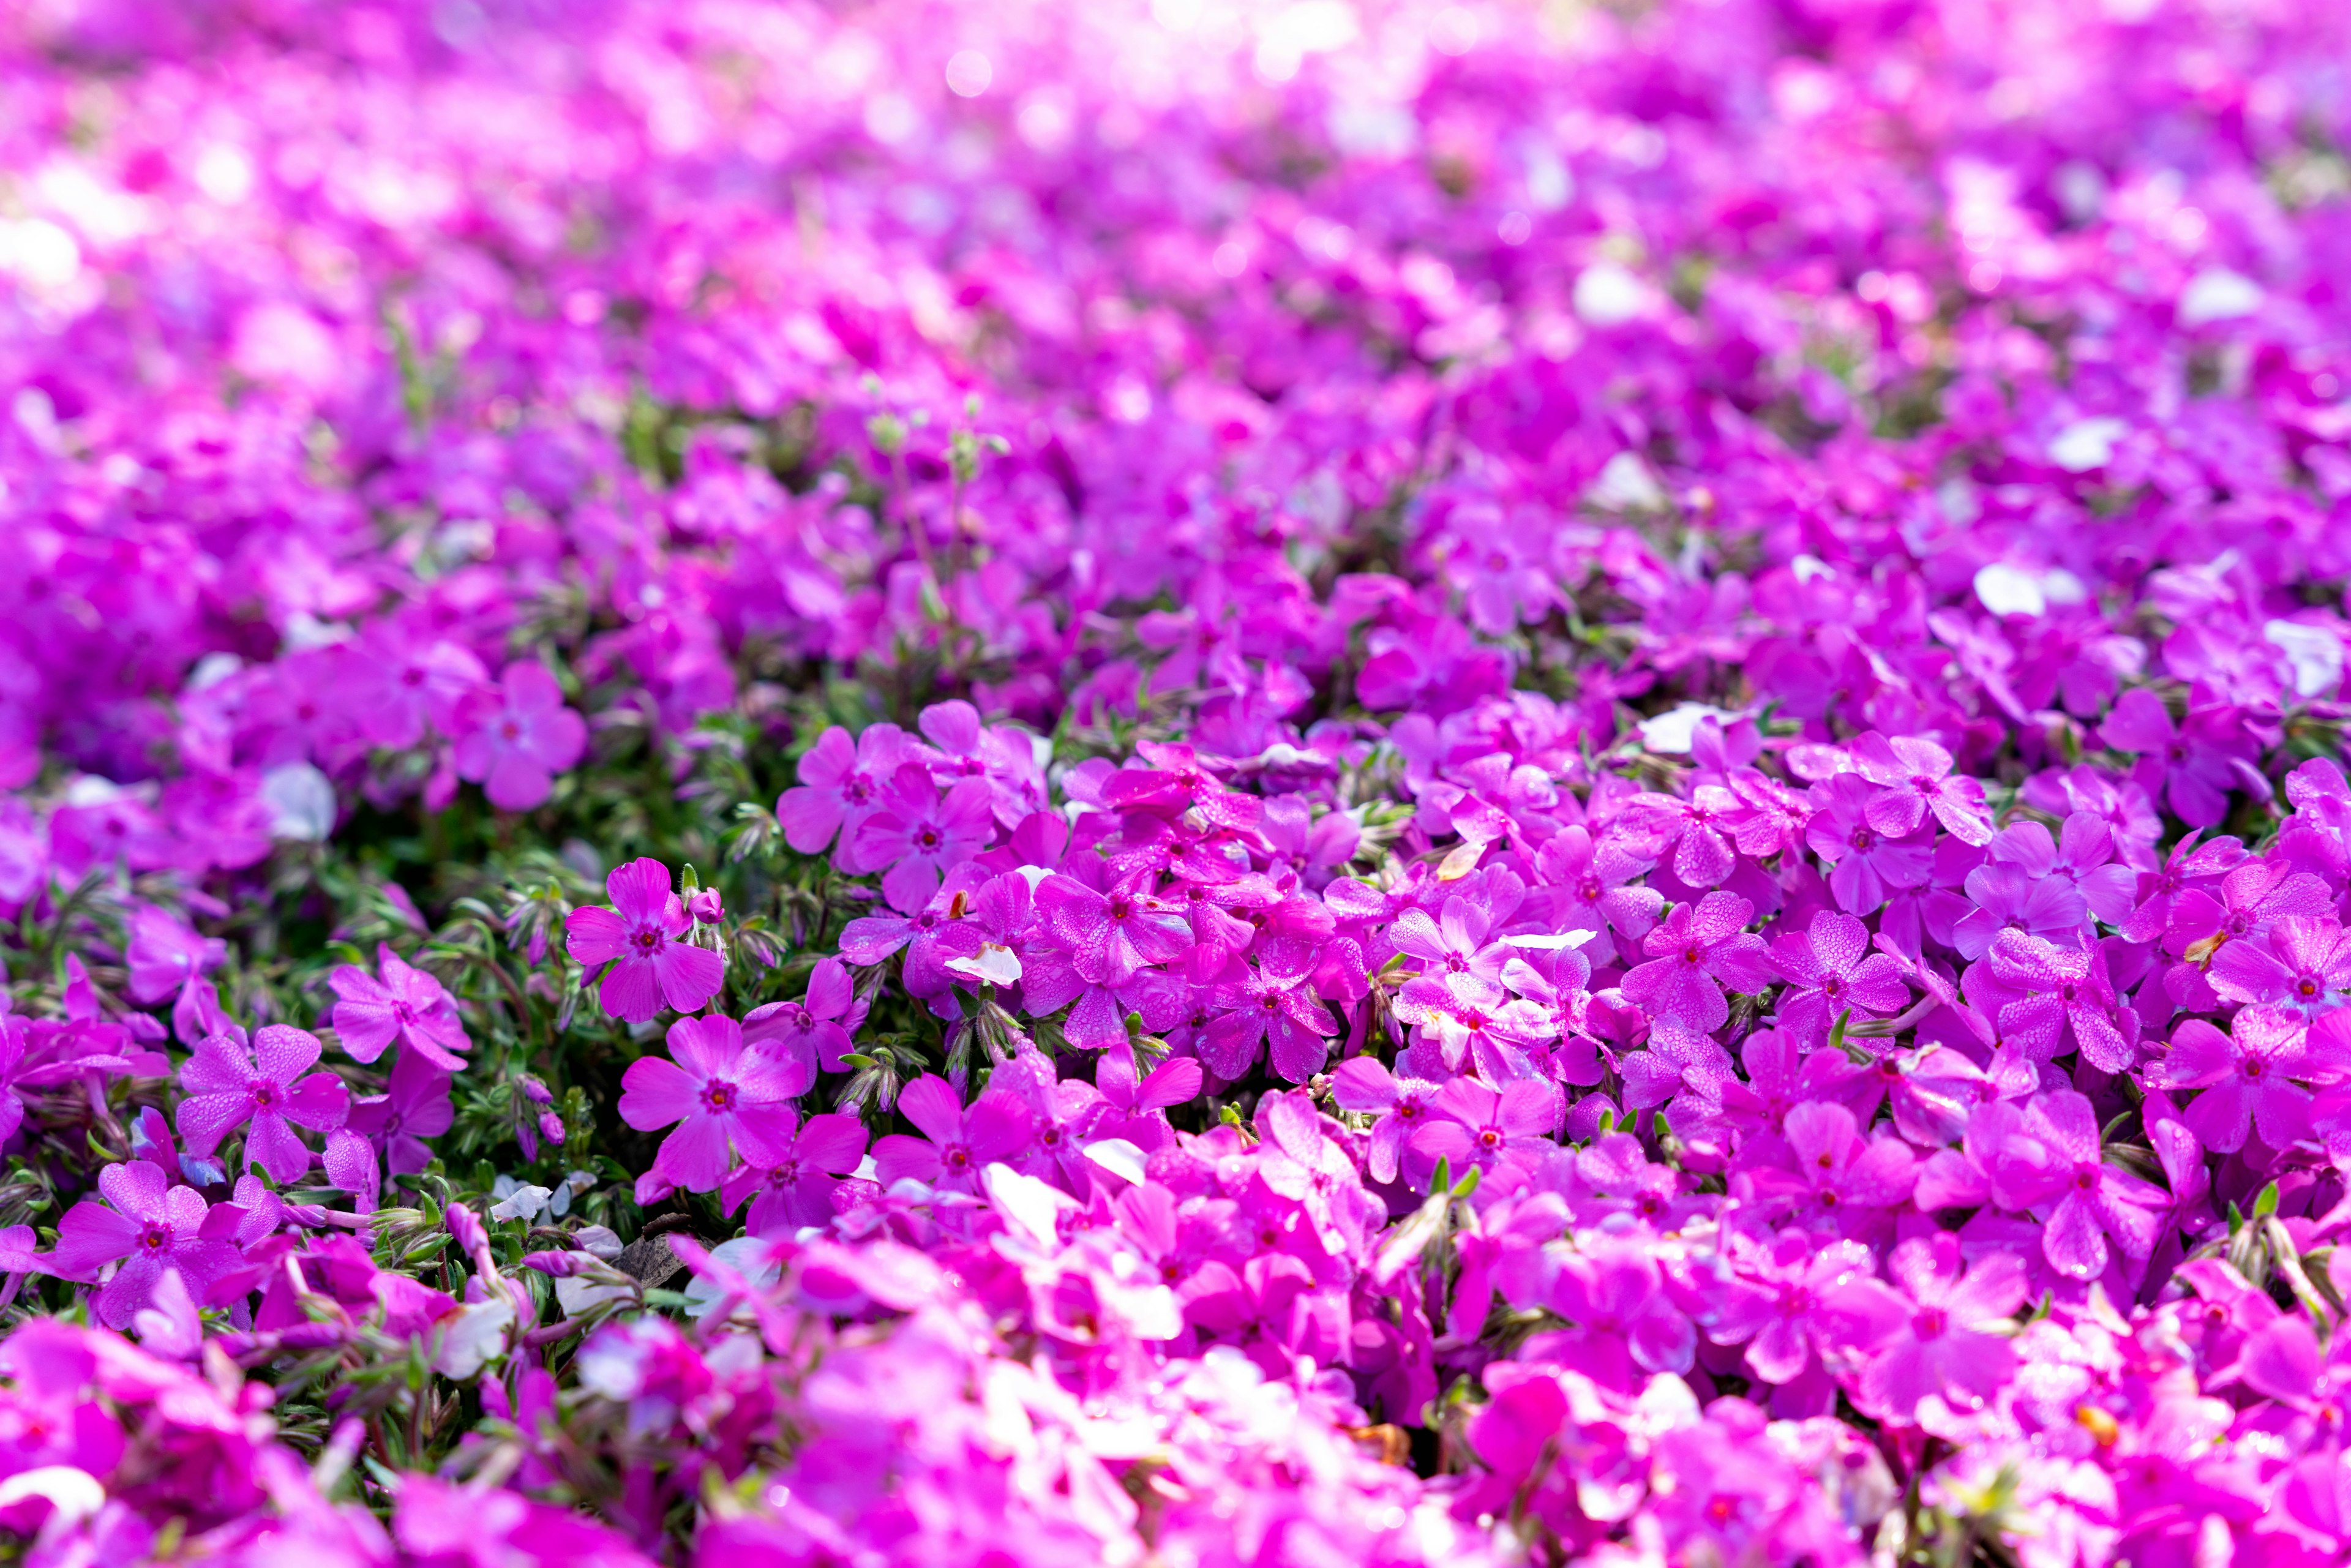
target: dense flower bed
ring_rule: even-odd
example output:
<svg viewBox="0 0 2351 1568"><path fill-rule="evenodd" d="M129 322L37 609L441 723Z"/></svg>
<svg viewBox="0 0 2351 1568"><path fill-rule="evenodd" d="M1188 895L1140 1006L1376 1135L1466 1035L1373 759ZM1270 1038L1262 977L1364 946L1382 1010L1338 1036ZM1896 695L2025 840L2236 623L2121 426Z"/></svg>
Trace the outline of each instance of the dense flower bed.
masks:
<svg viewBox="0 0 2351 1568"><path fill-rule="evenodd" d="M2323 0L1483 0L448 1L43 0L0 22L0 1527L10 1560L46 1564L1646 1564L2319 1565L2351 1553L2351 789L2340 763L2351 547L2351 12Z"/></svg>

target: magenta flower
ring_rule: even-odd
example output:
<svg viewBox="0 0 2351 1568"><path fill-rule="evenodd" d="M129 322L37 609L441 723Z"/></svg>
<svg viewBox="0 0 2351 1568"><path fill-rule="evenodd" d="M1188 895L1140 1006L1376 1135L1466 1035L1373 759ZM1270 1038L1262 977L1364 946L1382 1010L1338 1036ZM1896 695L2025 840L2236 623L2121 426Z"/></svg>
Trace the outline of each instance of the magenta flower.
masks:
<svg viewBox="0 0 2351 1568"><path fill-rule="evenodd" d="M1484 1170L1531 1145L1547 1143L1559 1125L1562 1108L1558 1089L1548 1083L1520 1081L1497 1090L1466 1076L1447 1082L1435 1097L1430 1116L1412 1135L1411 1150L1429 1165L1445 1158L1457 1176L1473 1165Z"/></svg>
<svg viewBox="0 0 2351 1568"><path fill-rule="evenodd" d="M450 1074L438 1069L423 1054L403 1051L394 1060L384 1095L361 1097L351 1102L345 1128L369 1139L378 1151L385 1174L394 1176L423 1171L434 1157L426 1141L445 1133L454 1122Z"/></svg>
<svg viewBox="0 0 2351 1568"><path fill-rule="evenodd" d="M1797 1178L1799 1218L1850 1233L1870 1209L1883 1210L1905 1203L1917 1182L1916 1156L1897 1136L1865 1137L1853 1112L1841 1103L1807 1101L1788 1111L1783 1128Z"/></svg>
<svg viewBox="0 0 2351 1568"><path fill-rule="evenodd" d="M58 1271L70 1278L91 1279L106 1264L120 1260L120 1267L97 1294L95 1307L99 1320L116 1329L128 1328L140 1310L147 1306L164 1271L175 1269L198 1293L236 1263L237 1254L227 1240L245 1211L229 1206L215 1211L193 1187L173 1185L162 1167L142 1160L106 1166L98 1175L101 1201L83 1200L61 1219L54 1261Z"/></svg>
<svg viewBox="0 0 2351 1568"><path fill-rule="evenodd" d="M1891 889L1922 887L1932 872L1932 852L1926 844L1883 831L1871 819L1867 807L1877 792L1861 774L1845 771L1815 786L1813 796L1820 808L1805 825L1805 842L1816 857L1832 868L1827 880L1841 909L1856 915L1868 915L1885 904Z"/></svg>
<svg viewBox="0 0 2351 1568"><path fill-rule="evenodd" d="M1434 1103L1442 1086L1435 1082L1395 1075L1374 1057L1359 1056L1342 1063L1332 1074L1332 1092L1338 1104L1347 1111L1377 1115L1371 1132L1365 1167L1374 1180L1385 1184L1397 1179L1399 1154L1426 1120L1435 1114Z"/></svg>
<svg viewBox="0 0 2351 1568"><path fill-rule="evenodd" d="M878 808L883 789L913 743L898 726L884 723L870 726L853 741L845 728L830 727L798 764L799 785L781 795L775 810L789 845L802 854L820 853L841 834L841 869L854 873L867 869L854 861L853 839L863 820Z"/></svg>
<svg viewBox="0 0 2351 1568"><path fill-rule="evenodd" d="M1690 887L1715 887L1729 876L1738 861L1729 838L1734 818L1741 812L1741 801L1728 789L1719 785L1699 785L1687 800L1654 791L1638 795L1630 802L1625 821L1646 852L1663 859L1670 853L1673 874Z"/></svg>
<svg viewBox="0 0 2351 1568"><path fill-rule="evenodd" d="M2250 1132L2257 1126L2262 1142L2274 1151L2289 1148L2309 1130L2313 1096L2291 1080L2307 1073L2310 1057L2307 1022L2300 1013L2281 1008L2248 1007L2236 1015L2228 1036L2202 1019L2187 1019L2175 1031L2168 1053L2150 1075L2166 1090L2201 1090L2179 1118L2205 1147L2223 1154L2243 1148Z"/></svg>
<svg viewBox="0 0 2351 1568"><path fill-rule="evenodd" d="M161 908L143 904L131 918L131 939L126 955L131 998L144 1006L175 999L186 985L217 967L226 958L226 942L217 938L204 938Z"/></svg>
<svg viewBox="0 0 2351 1568"><path fill-rule="evenodd" d="M1834 1406L1835 1385L1825 1375L1820 1351L1831 1343L1825 1308L1833 1292L1850 1281L1870 1278L1875 1267L1875 1254L1858 1240L1844 1239L1823 1242L1801 1230L1785 1230L1740 1259L1741 1288L1723 1291L1708 1326L1708 1337L1723 1344L1745 1344L1742 1360L1751 1376L1776 1388L1773 1411L1789 1415L1824 1414Z"/></svg>
<svg viewBox="0 0 2351 1568"><path fill-rule="evenodd" d="M1899 1243L1886 1260L1895 1289L1870 1280L1853 1281L1827 1292L1831 1336L1866 1357L1855 1396L1863 1411L1885 1419L1908 1423L1928 1396L1948 1398L1955 1392L1983 1401L1997 1393L2015 1364L2012 1316L2028 1296L2025 1269L2013 1253L1995 1252L1968 1270L1961 1257L1959 1239L1948 1231Z"/></svg>
<svg viewBox="0 0 2351 1568"><path fill-rule="evenodd" d="M1076 972L1090 983L1115 988L1125 985L1142 967L1165 963L1182 955L1191 945L1190 924L1182 910L1142 891L1114 886L1108 893L1098 892L1068 875L1057 873L1047 877L1036 889L1035 904L1046 930L1070 952Z"/></svg>
<svg viewBox="0 0 2351 1568"><path fill-rule="evenodd" d="M2351 987L2351 936L2334 917L2287 916L2275 920L2263 938L2226 942L2213 956L2208 975L2214 992L2230 1001L2286 1005L2314 1014L2333 1006L2334 994Z"/></svg>
<svg viewBox="0 0 2351 1568"><path fill-rule="evenodd" d="M2104 1071L2119 1072L2132 1064L2136 1052L2122 1026L2131 1017L2119 1009L2099 950L2064 947L2020 932L2001 931L1991 943L1984 964L1968 971L1968 997L1996 1017L2001 1037L2040 1061L2059 1054L2067 1033L2083 1056Z"/></svg>
<svg viewBox="0 0 2351 1568"><path fill-rule="evenodd" d="M449 994L436 977L401 960L388 946L379 945L380 980L353 964L339 967L329 978L340 999L329 1019L345 1051L358 1061L371 1063L394 1043L404 1046L446 1073L460 1071L471 1044Z"/></svg>
<svg viewBox="0 0 2351 1568"><path fill-rule="evenodd" d="M2142 757L2138 777L2151 796L2160 789L2174 813L2193 828L2210 828L2227 816L2229 790L2242 781L2238 770L2247 749L2227 711L2191 714L2187 727L2178 725L2155 692L2140 686L2124 693L2098 728L2105 745Z"/></svg>
<svg viewBox="0 0 2351 1568"><path fill-rule="evenodd" d="M319 1060L323 1049L316 1036L291 1027L270 1025L255 1031L250 1052L235 1036L215 1033L198 1043L178 1074L183 1092L174 1123L191 1155L209 1157L231 1131L249 1124L243 1148L247 1168L257 1165L282 1184L298 1180L309 1168L313 1155L292 1129L297 1125L322 1131L343 1125L349 1111L349 1092L334 1073L304 1071Z"/></svg>
<svg viewBox="0 0 2351 1568"><path fill-rule="evenodd" d="M965 779L942 795L929 775L919 764L902 764L882 794L878 808L862 819L849 841L862 870L883 870L883 891L892 908L908 915L922 910L938 888L943 873L986 849L996 829L988 786L979 779Z"/></svg>
<svg viewBox="0 0 2351 1568"><path fill-rule="evenodd" d="M1327 1007L1314 994L1304 975L1285 975L1268 966L1248 967L1239 980L1217 988L1217 1005L1225 1010L1213 1019L1198 1046L1202 1061L1222 1079L1237 1080L1249 1071L1270 1040L1271 1066L1276 1074L1290 1083L1303 1082L1321 1070L1328 1057L1327 1038L1339 1032Z"/></svg>
<svg viewBox="0 0 2351 1568"><path fill-rule="evenodd" d="M1498 979L1513 949L1488 939L1489 917L1481 904L1457 895L1446 900L1440 919L1434 919L1422 908L1405 909L1391 925L1388 935L1399 951L1416 961L1423 974L1468 973L1488 980Z"/></svg>
<svg viewBox="0 0 2351 1568"><path fill-rule="evenodd" d="M1598 934L1584 950L1593 964L1605 964L1615 955L1617 936L1629 941L1644 936L1653 925L1665 899L1657 890L1631 883L1653 863L1613 841L1595 841L1584 826L1569 826L1545 844L1536 858L1536 873L1552 902L1553 925L1562 930L1592 930Z"/></svg>
<svg viewBox="0 0 2351 1568"><path fill-rule="evenodd" d="M580 715L564 704L561 689L554 675L537 662L523 660L507 665L496 695L468 715L472 725L455 741L453 758L457 777L483 784L490 803L503 810L527 810L544 803L552 790L552 777L577 765L586 747L587 726Z"/></svg>
<svg viewBox="0 0 2351 1568"><path fill-rule="evenodd" d="M1865 804L1866 818L1879 831L1898 838L1915 831L1929 814L1955 837L1975 846L1991 842L1993 832L1981 785L1972 778L1952 775L1953 759L1949 752L1930 740L1912 737L1888 738L1872 730L1855 740L1850 749L1862 776L1880 789Z"/></svg>
<svg viewBox="0 0 2351 1568"><path fill-rule="evenodd" d="M790 1060L831 1071L844 1071L843 1056L851 1050L852 1030L862 1023L865 1009L854 1001L854 988L846 967L838 957L827 957L815 966L803 1000L768 1003L751 1010L741 1022L747 1043L771 1045Z"/></svg>
<svg viewBox="0 0 2351 1568"><path fill-rule="evenodd" d="M1013 1158L1028 1145L1033 1122L1029 1111L1009 1092L990 1089L967 1109L951 1085L936 1075L925 1074L904 1086L899 1096L898 1110L924 1134L921 1138L894 1134L876 1141L873 1151L878 1175L885 1185L910 1178L946 1190L973 1192L987 1165Z"/></svg>
<svg viewBox="0 0 2351 1568"><path fill-rule="evenodd" d="M1693 1364L1697 1333L1687 1315L1671 1301L1656 1261L1637 1245L1621 1242L1596 1246L1564 1258L1544 1304L1573 1326L1531 1339L1524 1354L1531 1359L1556 1359L1576 1368L1604 1387L1628 1392L1638 1387L1647 1374L1688 1372Z"/></svg>
<svg viewBox="0 0 2351 1568"><path fill-rule="evenodd" d="M622 1119L633 1128L648 1131L678 1124L661 1146L648 1177L695 1191L714 1191L727 1176L736 1151L749 1164L773 1169L789 1158L798 1115L787 1103L807 1090L816 1076L813 1062L796 1061L768 1046L747 1044L741 1026L728 1018L714 1016L677 1019L665 1036L674 1061L645 1056L632 1064L622 1077Z"/></svg>
<svg viewBox="0 0 2351 1568"><path fill-rule="evenodd" d="M724 979L724 963L717 953L680 941L693 924L672 886L670 871L658 861L643 857L611 872L606 885L613 907L584 907L572 912L567 925L567 948L571 957L590 972L604 968L598 1000L608 1014L627 1023L651 1020L665 1004L682 1013L702 1008L718 990Z"/></svg>
<svg viewBox="0 0 2351 1568"><path fill-rule="evenodd" d="M783 1158L769 1166L749 1162L728 1176L720 1189L724 1210L731 1215L747 1196L752 1203L745 1223L752 1237L829 1223L834 1215L830 1200L842 1177L855 1171L866 1152L868 1133L853 1114L832 1113L816 1115L799 1124L797 1113L787 1107L782 1113L785 1126L798 1125L789 1133Z"/></svg>
<svg viewBox="0 0 2351 1568"><path fill-rule="evenodd" d="M1679 905L1644 939L1643 949L1651 959L1629 971L1623 983L1624 995L1659 1019L1674 1019L1701 1032L1719 1029L1729 1017L1723 987L1749 992L1767 980L1762 939L1742 930L1754 911L1750 902L1733 894L1714 891L1695 904Z"/></svg>
<svg viewBox="0 0 2351 1568"><path fill-rule="evenodd" d="M1902 966L1889 956L1869 952L1869 932L1859 919L1830 910L1816 912L1805 933L1782 936L1772 944L1765 961L1789 986L1779 998L1780 1024L1807 1044L1823 1043L1837 1018L1849 1010L1865 1019L1895 1015L1909 1004L1909 989L1902 981Z"/></svg>
<svg viewBox="0 0 2351 1568"><path fill-rule="evenodd" d="M2026 1111L2020 1134L1988 1151L1995 1193L2048 1215L2040 1237L2043 1255L2059 1271L2081 1280L2095 1279L2106 1269L2110 1239L2128 1258L2144 1259L2152 1251L2168 1199L2160 1188L2105 1161L2098 1122L2087 1098L2071 1090L2055 1090L2040 1094Z"/></svg>

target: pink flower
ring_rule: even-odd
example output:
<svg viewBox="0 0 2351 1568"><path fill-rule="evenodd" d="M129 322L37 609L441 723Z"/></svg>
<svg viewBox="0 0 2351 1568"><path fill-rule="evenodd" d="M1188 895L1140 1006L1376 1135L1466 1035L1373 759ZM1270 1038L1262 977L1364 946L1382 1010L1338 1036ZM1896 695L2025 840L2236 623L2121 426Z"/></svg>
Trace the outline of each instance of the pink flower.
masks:
<svg viewBox="0 0 2351 1568"><path fill-rule="evenodd" d="M2289 915L2275 920L2264 939L2226 941L2213 956L2208 977L2215 992L2230 1001L2283 1004L2313 1014L2333 1006L2333 994L2351 986L2351 936L2334 917Z"/></svg>
<svg viewBox="0 0 2351 1568"><path fill-rule="evenodd" d="M659 861L644 857L612 871L606 884L613 906L575 909L567 922L567 948L573 959L590 971L606 967L598 998L607 1014L629 1023L651 1020L664 1004L683 1013L700 1009L717 992L724 978L724 963L716 953L678 941L693 925L671 883L671 873Z"/></svg>
<svg viewBox="0 0 2351 1568"><path fill-rule="evenodd" d="M103 1203L87 1200L76 1205L61 1220L54 1264L67 1277L89 1279L106 1263L120 1260L121 1266L96 1297L99 1320L116 1329L128 1328L140 1310L147 1305L165 1270L175 1270L199 1291L236 1264L236 1253L228 1242L245 1211L229 1206L215 1211L193 1187L173 1185L162 1167L142 1160L106 1166L98 1176Z"/></svg>
<svg viewBox="0 0 2351 1568"><path fill-rule="evenodd" d="M340 999L331 1012L331 1022L345 1051L359 1062L372 1063L393 1043L403 1045L445 1072L458 1071L472 1043L457 1016L454 1001L437 978L402 961L388 946L379 945L380 980L353 964L342 966L332 972L329 982Z"/></svg>
<svg viewBox="0 0 2351 1568"><path fill-rule="evenodd" d="M1869 822L1882 833L1899 838L1915 831L1929 813L1952 835L1973 846L1990 843L1993 833L1980 783L1971 778L1952 776L1953 758L1943 747L1928 739L1909 737L1888 738L1873 730L1858 737L1850 748L1863 776L1881 789L1865 806Z"/></svg>
<svg viewBox="0 0 2351 1568"><path fill-rule="evenodd" d="M1395 1076L1374 1057L1359 1056L1342 1063L1332 1075L1332 1092L1342 1109L1378 1116L1371 1131L1366 1167L1373 1179L1385 1184L1397 1178L1399 1153L1426 1119L1436 1113L1434 1104L1442 1085L1424 1080Z"/></svg>
<svg viewBox="0 0 2351 1568"><path fill-rule="evenodd" d="M1869 1280L1850 1281L1829 1291L1825 1310L1834 1336L1865 1356L1855 1399L1865 1413L1907 1424L1925 1397L1959 1392L1980 1400L1991 1397L2006 1379L2016 1360L2008 1338L2013 1314L2027 1297L2024 1266L2013 1253L1995 1252L1967 1270L1956 1234L1938 1232L1898 1244L1886 1261L1896 1290Z"/></svg>
<svg viewBox="0 0 2351 1568"><path fill-rule="evenodd" d="M769 1166L748 1162L727 1177L720 1191L725 1210L731 1214L746 1197L752 1198L745 1227L752 1237L830 1222L834 1216L830 1200L841 1179L858 1168L867 1147L868 1132L853 1114L832 1113L812 1116L789 1134L783 1158ZM787 1108L782 1114L791 1123L798 1123L797 1113Z"/></svg>
<svg viewBox="0 0 2351 1568"><path fill-rule="evenodd" d="M132 1000L147 1006L176 998L184 986L217 967L226 956L226 943L218 938L204 938L161 908L143 904L131 918L131 940L126 956L129 970L129 990Z"/></svg>
<svg viewBox="0 0 2351 1568"><path fill-rule="evenodd" d="M1431 1165L1440 1158L1447 1160L1457 1176L1474 1165L1484 1169L1532 1145L1547 1143L1560 1124L1562 1110L1559 1090L1548 1082L1515 1082L1498 1091L1471 1078L1454 1078L1438 1092L1430 1109L1434 1114L1411 1136L1411 1151Z"/></svg>
<svg viewBox="0 0 2351 1568"><path fill-rule="evenodd" d="M897 1109L925 1134L921 1139L898 1134L882 1138L873 1146L878 1173L884 1185L911 1177L947 1190L974 1192L985 1166L1015 1156L1029 1145L1032 1115L1011 1092L990 1089L967 1110L954 1089L944 1079L926 1073L905 1085L900 1095Z"/></svg>
<svg viewBox="0 0 2351 1568"><path fill-rule="evenodd" d="M490 803L504 810L526 810L542 804L551 792L552 776L576 766L586 747L587 727L580 716L564 704L561 689L554 675L535 661L511 663L503 673L494 708L486 700L471 716L472 727L457 737L453 751L455 766L459 778L483 783Z"/></svg>
<svg viewBox="0 0 2351 1568"><path fill-rule="evenodd" d="M631 1065L622 1078L622 1119L632 1127L647 1131L680 1123L661 1145L649 1176L693 1191L714 1191L727 1175L735 1151L751 1164L772 1169L789 1157L798 1116L787 1103L808 1089L815 1075L813 1063L794 1061L769 1047L747 1045L741 1027L732 1019L715 1017L681 1019L671 1025L666 1038L674 1061L645 1056Z"/></svg>
<svg viewBox="0 0 2351 1568"><path fill-rule="evenodd" d="M1722 987L1751 991L1768 979L1762 939L1742 930L1754 910L1749 900L1727 892L1712 892L1697 904L1678 905L1644 941L1643 949L1652 959L1630 970L1622 985L1625 997L1661 1019L1675 1019L1701 1032L1719 1029L1729 1017Z"/></svg>
<svg viewBox="0 0 2351 1568"><path fill-rule="evenodd" d="M1321 1070L1328 1057L1327 1039L1339 1031L1328 1010L1301 974L1285 975L1270 967L1245 967L1240 980L1217 987L1217 1004L1225 1010L1213 1019L1198 1048L1207 1065L1222 1078L1235 1081L1248 1071L1270 1039L1272 1071L1290 1083L1304 1082Z"/></svg>
<svg viewBox="0 0 2351 1568"><path fill-rule="evenodd" d="M954 786L942 799L928 772L911 762L899 768L883 794L879 809L863 819L850 841L862 869L883 869L883 892L893 908L909 915L921 910L938 888L942 873L984 850L996 831L990 794L986 782L969 779Z"/></svg>
<svg viewBox="0 0 2351 1568"><path fill-rule="evenodd" d="M1191 946L1190 923L1179 910L1141 890L1119 885L1102 894L1063 873L1053 873L1038 885L1034 901L1046 930L1069 951L1078 974L1091 983L1114 988L1125 985L1144 966L1165 963L1183 954Z"/></svg>
<svg viewBox="0 0 2351 1568"><path fill-rule="evenodd" d="M350 1102L345 1085L331 1072L303 1073L319 1060L323 1049L316 1036L291 1027L270 1025L254 1032L251 1053L235 1035L214 1034L199 1042L178 1075L184 1092L174 1123L193 1155L209 1157L230 1131L250 1123L244 1146L246 1166L258 1166L282 1183L298 1180L309 1168L313 1154L291 1130L297 1125L322 1131L344 1124Z"/></svg>
<svg viewBox="0 0 2351 1568"><path fill-rule="evenodd" d="M2071 1090L2055 1090L2041 1093L2026 1111L2021 1132L1989 1151L1994 1189L2007 1200L2047 1212L2041 1238L2043 1255L2060 1271L2079 1280L2095 1279L2107 1268L2110 1237L2127 1257L2143 1260L2151 1252L2168 1198L2158 1187L2105 1161L2098 1122L2087 1098Z"/></svg>
<svg viewBox="0 0 2351 1568"><path fill-rule="evenodd" d="M879 806L883 789L914 743L897 726L884 723L869 726L854 741L840 726L829 728L798 763L799 786L783 793L777 804L777 816L789 847L803 854L820 853L841 833L841 869L854 873L865 869L854 862L852 846L857 829Z"/></svg>
<svg viewBox="0 0 2351 1568"><path fill-rule="evenodd" d="M426 1141L446 1132L454 1122L450 1074L436 1068L424 1055L402 1051L395 1060L384 1095L362 1097L351 1103L345 1128L368 1139L379 1149L385 1173L394 1176L423 1171L434 1157Z"/></svg>
<svg viewBox="0 0 2351 1568"><path fill-rule="evenodd" d="M2202 1019L2187 1019L2176 1030L2168 1054L2150 1076L2167 1090L2202 1090L2179 1118L2207 1148L2231 1154L2243 1147L2250 1131L2258 1126L2262 1142L2274 1151L2288 1148L2309 1130L2312 1094L2290 1080L2308 1073L2308 1025L2300 1014L2284 1009L2252 1007L2238 1012L2228 1036Z"/></svg>
<svg viewBox="0 0 2351 1568"><path fill-rule="evenodd" d="M1778 1000L1780 1022L1807 1045L1824 1042L1838 1017L1849 1010L1865 1019L1893 1015L1909 1005L1909 989L1901 980L1902 967L1892 956L1869 952L1869 932L1859 919L1830 910L1817 912L1804 934L1779 936L1766 958L1770 967L1790 985Z"/></svg>
<svg viewBox="0 0 2351 1568"><path fill-rule="evenodd" d="M852 1030L863 1021L864 1007L854 1002L854 990L846 967L837 956L820 960L811 974L804 1000L770 1002L750 1011L742 1021L746 1042L771 1044L788 1058L831 1071L844 1071L843 1056L851 1050Z"/></svg>

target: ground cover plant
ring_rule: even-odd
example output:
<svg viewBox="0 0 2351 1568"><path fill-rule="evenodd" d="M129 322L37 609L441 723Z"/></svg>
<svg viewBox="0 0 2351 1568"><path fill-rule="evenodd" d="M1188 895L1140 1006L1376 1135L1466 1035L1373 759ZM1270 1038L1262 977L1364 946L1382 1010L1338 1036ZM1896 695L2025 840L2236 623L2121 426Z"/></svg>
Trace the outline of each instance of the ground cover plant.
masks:
<svg viewBox="0 0 2351 1568"><path fill-rule="evenodd" d="M2323 0L1153 0L37 1L0 25L0 1556L32 1564L1062 1564L2319 1565L2350 1553L2351 789L2340 762L2351 546L2351 12Z"/></svg>

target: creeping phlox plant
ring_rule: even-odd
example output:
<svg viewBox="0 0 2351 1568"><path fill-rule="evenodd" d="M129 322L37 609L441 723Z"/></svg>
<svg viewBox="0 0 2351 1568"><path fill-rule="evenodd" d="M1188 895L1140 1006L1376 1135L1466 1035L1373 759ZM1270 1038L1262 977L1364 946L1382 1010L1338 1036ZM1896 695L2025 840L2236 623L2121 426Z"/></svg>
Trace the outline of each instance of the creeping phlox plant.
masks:
<svg viewBox="0 0 2351 1568"><path fill-rule="evenodd" d="M1295 0L43 1L0 26L0 1559L68 1565L1504 1564L2303 1568L2351 1553L2351 789L2340 762L2351 551L2351 10L2327 0Z"/></svg>

